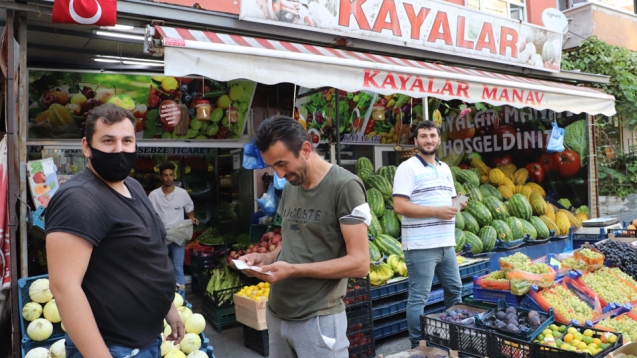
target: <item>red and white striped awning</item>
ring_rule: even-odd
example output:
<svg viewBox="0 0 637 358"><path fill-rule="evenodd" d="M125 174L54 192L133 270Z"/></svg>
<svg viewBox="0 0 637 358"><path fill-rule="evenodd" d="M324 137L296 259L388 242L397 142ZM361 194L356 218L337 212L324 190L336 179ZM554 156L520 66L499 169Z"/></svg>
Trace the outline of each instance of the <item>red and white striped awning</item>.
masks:
<svg viewBox="0 0 637 358"><path fill-rule="evenodd" d="M577 113L602 114L610 116L615 114L614 97L594 89L553 82L464 68L448 66L401 58L251 37L160 26L156 26L156 36L161 38L164 49L165 74L172 76L200 75L222 81L238 79L247 79L266 84L289 82L308 88L333 87L348 91L368 90L386 95L400 93L419 98L429 96L445 100L460 99L468 103L485 102L494 105L511 105L519 108L530 107L541 110L548 109L558 112L567 111Z"/></svg>

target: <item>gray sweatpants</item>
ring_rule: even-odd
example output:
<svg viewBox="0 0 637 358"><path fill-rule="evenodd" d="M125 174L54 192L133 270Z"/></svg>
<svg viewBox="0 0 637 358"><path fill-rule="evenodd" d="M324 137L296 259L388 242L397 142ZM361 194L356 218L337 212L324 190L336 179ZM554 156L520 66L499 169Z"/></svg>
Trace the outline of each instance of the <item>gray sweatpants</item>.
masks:
<svg viewBox="0 0 637 358"><path fill-rule="evenodd" d="M346 336L347 320L345 312L331 315L318 316L305 320L300 321L284 320L274 315L268 308L266 314L269 337L269 356L279 358L348 358L349 341Z"/></svg>

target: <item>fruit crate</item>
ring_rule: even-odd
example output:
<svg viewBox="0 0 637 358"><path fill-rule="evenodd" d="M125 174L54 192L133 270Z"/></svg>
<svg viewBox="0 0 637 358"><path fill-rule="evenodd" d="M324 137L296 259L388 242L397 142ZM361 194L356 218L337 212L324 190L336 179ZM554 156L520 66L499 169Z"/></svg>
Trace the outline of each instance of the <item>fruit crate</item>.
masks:
<svg viewBox="0 0 637 358"><path fill-rule="evenodd" d="M191 282L191 289L193 293L200 296L204 295L206 291L206 287L209 281L211 276L208 271L198 272L194 270L191 274L192 281Z"/></svg>
<svg viewBox="0 0 637 358"><path fill-rule="evenodd" d="M505 300L508 305L515 306L519 306L521 298L522 297L513 295L510 291L499 290L483 288L474 283L473 286L473 300L478 301L493 303L497 303L501 300Z"/></svg>
<svg viewBox="0 0 637 358"><path fill-rule="evenodd" d="M347 335L352 335L364 331L371 331L373 328L372 315L371 304L367 303L366 305L362 305L351 308L346 309L347 323Z"/></svg>
<svg viewBox="0 0 637 358"><path fill-rule="evenodd" d="M594 357L589 353L580 353L566 350L555 347L546 346L538 343L534 343L534 358L590 358ZM618 339L613 344L609 344L609 346L596 354L594 356L604 357L609 353L617 349L622 346L623 338L621 333L614 333ZM576 326L569 326L569 328L573 327L577 329L582 333L587 329L593 331L593 337L597 337L607 332L605 331L588 327ZM564 331L561 336L554 338L563 340L564 336L568 335L568 331Z"/></svg>
<svg viewBox="0 0 637 358"><path fill-rule="evenodd" d="M442 314L421 315L421 325L422 339L435 344L452 349L469 356L481 357L485 357L489 355L489 331L485 329L481 329L474 326L460 324L442 320L441 318ZM485 310L480 308L463 305L455 305L449 309L466 309L477 314L484 314Z"/></svg>
<svg viewBox="0 0 637 358"><path fill-rule="evenodd" d="M236 286L225 289L214 291L212 294L207 291L204 295L204 302L209 304L213 307L221 307L234 306L233 295L241 290L242 286Z"/></svg>
<svg viewBox="0 0 637 358"><path fill-rule="evenodd" d="M492 331L489 333L490 344L489 342L490 351L489 358L535 358L534 353L534 344L521 339L516 339L506 336L501 335Z"/></svg>
<svg viewBox="0 0 637 358"><path fill-rule="evenodd" d="M409 283L408 279L404 279L399 281L371 288L371 300L375 300L383 298L397 295L403 293L408 292L409 288Z"/></svg>
<svg viewBox="0 0 637 358"><path fill-rule="evenodd" d="M529 343L540 333L546 329L547 327L555 322L555 317L552 309L550 309L548 314L540 311L537 311L540 317L545 318L545 321L540 324L536 329L531 330L529 326L527 330L521 330L517 333L512 333L499 329L493 328L486 324L486 322L496 315L496 310L489 311L482 316L475 316L476 327L492 331L493 333L502 337ZM518 314L518 316L526 317L531 310L525 309L520 307L509 305L503 300L500 300L498 304L498 309L507 309L511 307L515 307Z"/></svg>
<svg viewBox="0 0 637 358"><path fill-rule="evenodd" d="M490 265L489 259L479 262L470 265L460 266L460 275L461 279L472 277L477 275L478 276L488 273ZM440 284L438 277L435 274L432 282L432 286Z"/></svg>
<svg viewBox="0 0 637 358"><path fill-rule="evenodd" d="M352 334L348 334L347 337L350 342L350 345L348 349L349 358L375 358L375 344L373 335L374 331L370 328L369 330Z"/></svg>
<svg viewBox="0 0 637 358"><path fill-rule="evenodd" d="M20 313L24 305L32 301L29 295L29 288L33 282L39 279L48 279L48 274L37 276L29 277L18 279L18 287L19 289L18 302ZM57 340L63 338L65 334L61 327L61 323L53 323L53 330L51 335L47 341L51 340L51 344ZM27 328L30 322L25 320L20 314L20 327L22 334L22 339L30 340L27 334ZM47 304L41 304L42 308ZM39 317L43 319L43 314Z"/></svg>
<svg viewBox="0 0 637 358"><path fill-rule="evenodd" d="M467 297L463 298L464 304L488 310L491 310L497 308L497 304L487 303L475 300L472 295Z"/></svg>
<svg viewBox="0 0 637 358"><path fill-rule="evenodd" d="M221 333L224 327L230 326L236 324L236 319L234 302L232 296L232 295L240 290L242 286L238 286L213 292L212 294L205 292L203 296L203 302L202 309L204 317L216 328L219 333ZM223 294L230 294L231 296L229 300L225 301L220 305Z"/></svg>
<svg viewBox="0 0 637 358"><path fill-rule="evenodd" d="M349 278L347 284L347 289L345 298L343 300L346 306L351 306L361 304L370 303L370 286L369 275L364 278Z"/></svg>
<svg viewBox="0 0 637 358"><path fill-rule="evenodd" d="M397 314L405 312L407 304L407 299L400 301L396 302L392 302L376 307L372 308L372 319L375 320L383 318Z"/></svg>
<svg viewBox="0 0 637 358"><path fill-rule="evenodd" d="M191 267L193 271L200 271L213 269L218 264L220 259L224 256L225 250L221 249L222 250L216 250L212 252L192 251L190 255L191 259ZM220 247L225 247L225 245L221 245Z"/></svg>
<svg viewBox="0 0 637 358"><path fill-rule="evenodd" d="M407 331L407 318L402 318L396 320L390 321L380 325L374 327L374 338L375 340L394 335L402 332Z"/></svg>
<svg viewBox="0 0 637 358"><path fill-rule="evenodd" d="M268 329L259 331L245 325L243 325L244 341L244 346L258 353L264 357L269 357L269 338Z"/></svg>

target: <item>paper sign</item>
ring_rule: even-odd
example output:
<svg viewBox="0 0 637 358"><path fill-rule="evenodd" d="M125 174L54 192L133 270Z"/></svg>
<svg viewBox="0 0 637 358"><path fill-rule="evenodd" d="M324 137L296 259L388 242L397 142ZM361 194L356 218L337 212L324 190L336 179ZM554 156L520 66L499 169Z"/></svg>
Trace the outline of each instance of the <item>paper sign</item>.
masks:
<svg viewBox="0 0 637 358"><path fill-rule="evenodd" d="M469 197L464 195L459 195L455 197L454 197L452 201L452 207L458 209L456 210L461 210L462 206L461 205L469 200Z"/></svg>
<svg viewBox="0 0 637 358"><path fill-rule="evenodd" d="M236 268L240 270L252 270L261 273L269 275L271 275L271 271L266 272L262 272L261 268L257 266L253 266L247 265L244 261L236 260L232 260Z"/></svg>

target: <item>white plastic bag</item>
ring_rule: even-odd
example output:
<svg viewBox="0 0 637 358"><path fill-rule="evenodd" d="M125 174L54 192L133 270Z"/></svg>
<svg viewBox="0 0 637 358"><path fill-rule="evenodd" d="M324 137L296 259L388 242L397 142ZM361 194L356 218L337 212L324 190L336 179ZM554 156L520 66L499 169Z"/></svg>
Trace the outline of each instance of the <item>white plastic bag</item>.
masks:
<svg viewBox="0 0 637 358"><path fill-rule="evenodd" d="M174 226L166 228L167 235L166 236L166 240L177 244L183 246L185 242L192 239L193 231L193 224L192 220L188 219L180 222Z"/></svg>
<svg viewBox="0 0 637 358"><path fill-rule="evenodd" d="M553 126L547 145L547 152L552 153L557 152L561 152L565 150L563 143L564 139L564 128L559 128L556 122L553 122L552 125Z"/></svg>

